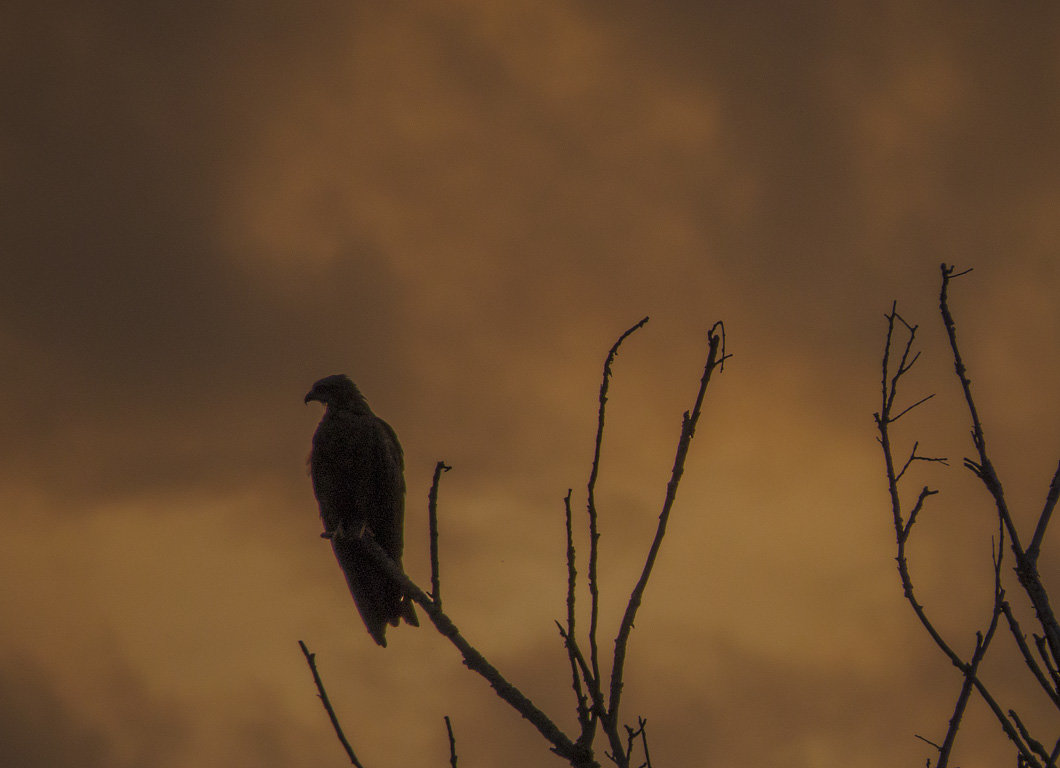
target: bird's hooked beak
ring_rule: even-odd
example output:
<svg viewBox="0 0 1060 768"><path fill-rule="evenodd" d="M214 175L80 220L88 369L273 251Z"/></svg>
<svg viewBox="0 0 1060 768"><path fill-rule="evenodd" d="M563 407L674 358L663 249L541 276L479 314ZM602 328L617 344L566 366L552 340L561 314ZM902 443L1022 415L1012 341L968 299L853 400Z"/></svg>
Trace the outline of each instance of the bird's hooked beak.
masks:
<svg viewBox="0 0 1060 768"><path fill-rule="evenodd" d="M306 395L304 399L304 403L307 404L313 401L318 401L323 403L324 401L315 388L308 393Z"/></svg>

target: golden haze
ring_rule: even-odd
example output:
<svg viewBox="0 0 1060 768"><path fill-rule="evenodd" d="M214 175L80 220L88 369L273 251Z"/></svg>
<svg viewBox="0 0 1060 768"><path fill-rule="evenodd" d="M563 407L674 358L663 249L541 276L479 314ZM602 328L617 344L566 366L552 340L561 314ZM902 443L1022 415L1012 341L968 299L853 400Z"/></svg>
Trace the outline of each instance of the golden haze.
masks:
<svg viewBox="0 0 1060 768"><path fill-rule="evenodd" d="M941 260L976 269L954 286L954 305L992 446L1023 525L1031 525L1058 455L1060 184L1060 21L1055 10L899 2L875 8L834 1L780 8L728 3L473 2L200 4L15 2L0 12L4 112L0 124L0 400L0 581L0 750L21 766L274 766L342 764L295 641L315 650L336 706L366 765L437 765L447 757L443 714L454 719L462 765L540 766L552 759L532 729L502 705L429 628L394 630L383 652L365 635L319 527L304 463L318 411L300 400L315 378L346 371L403 440L409 488L406 568L427 583L425 498L435 460L455 466L441 486L443 577L448 607L463 630L537 703L568 727L574 722L564 655L552 621L564 613L562 496L570 486L582 511L602 359L617 334L647 313L652 322L627 342L616 364L601 481L605 648L644 555L662 498L681 418L695 392L708 327L723 318L733 358L713 384L669 533L630 646L626 714L647 716L655 765L893 766L922 764L931 751L912 734L941 738L959 682L901 600L874 422L885 314L893 299L921 331L926 354L911 385L939 396L904 422L900 437L955 460L915 478L943 489L910 552L925 602L964 650L988 607L990 507L958 460L972 450L934 305ZM1003 737L978 702L970 712L957 763L968 768L1011 760ZM1002 688L1014 661L1000 657L990 673Z"/></svg>

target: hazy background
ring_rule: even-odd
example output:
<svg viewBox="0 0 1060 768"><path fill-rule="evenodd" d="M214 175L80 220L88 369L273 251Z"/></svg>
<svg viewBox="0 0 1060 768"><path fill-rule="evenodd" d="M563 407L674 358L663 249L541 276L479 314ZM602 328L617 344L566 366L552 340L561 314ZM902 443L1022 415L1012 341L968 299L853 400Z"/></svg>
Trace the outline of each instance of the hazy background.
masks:
<svg viewBox="0 0 1060 768"><path fill-rule="evenodd" d="M601 364L616 336L646 313L653 320L627 343L616 363L600 486L606 651L659 514L682 414L694 397L710 325L723 318L732 359L712 386L667 539L629 648L625 714L647 716L654 765L917 766L933 753L914 733L941 740L960 681L917 624L898 587L889 509L874 428L885 314L894 299L921 331L925 353L907 396L939 393L896 433L953 462L917 471L906 490L940 487L910 548L921 599L965 654L989 609L990 507L959 459L972 451L937 313L938 262L976 269L954 285L953 305L996 461L1023 527L1032 526L1059 454L1060 11L1048 4L950 3L457 2L7 3L0 11L0 706L0 757L17 766L338 766L344 764L295 641L311 645L358 755L370 766L436 766L448 760L443 714L454 720L462 766L559 764L533 729L507 708L430 628L392 630L383 651L365 633L321 530L304 463L320 409L301 402L315 378L346 371L402 438L408 467L407 572L426 585L426 495L436 459L454 465L441 489L443 586L449 611L469 638L560 725L574 730L568 666L552 621L564 614L562 498L569 487L583 512ZM999 728L975 701L956 758L966 768L1015 762ZM1022 706L1047 740L1057 733L1055 714L1034 714L1008 681L1029 681L1000 652L987 670L1006 706ZM1051 536L1044 576L1055 585L1058 550Z"/></svg>

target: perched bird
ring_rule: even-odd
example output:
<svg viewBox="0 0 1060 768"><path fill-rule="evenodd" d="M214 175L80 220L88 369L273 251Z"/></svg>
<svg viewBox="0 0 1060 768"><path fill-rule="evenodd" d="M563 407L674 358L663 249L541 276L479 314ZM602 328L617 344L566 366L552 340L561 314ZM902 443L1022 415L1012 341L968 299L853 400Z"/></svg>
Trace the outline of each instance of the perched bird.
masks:
<svg viewBox="0 0 1060 768"><path fill-rule="evenodd" d="M339 374L326 377L316 382L305 398L305 402L319 401L327 407L314 435L309 463L312 482L325 530L323 537L329 538L358 610L372 638L381 646L386 647L385 631L387 623L397 626L401 618L411 625L419 626L415 610L398 582L386 574L368 550L366 540L370 535L400 567L402 556L405 483L403 473L403 453L394 430L384 421L373 414L362 394L347 376Z"/></svg>

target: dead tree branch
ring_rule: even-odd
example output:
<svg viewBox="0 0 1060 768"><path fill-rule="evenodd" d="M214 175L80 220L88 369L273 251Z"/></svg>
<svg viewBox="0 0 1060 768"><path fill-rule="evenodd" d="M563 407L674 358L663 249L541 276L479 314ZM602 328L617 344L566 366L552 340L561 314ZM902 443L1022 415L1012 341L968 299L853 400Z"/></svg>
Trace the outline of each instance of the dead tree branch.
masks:
<svg viewBox="0 0 1060 768"><path fill-rule="evenodd" d="M575 566L576 556L573 535L573 519L571 505L571 491L569 488L564 501L567 544L566 552L568 577L567 586L567 623L565 628L557 622L567 650L572 676L572 689L575 694L577 719L579 724L580 734L577 743L590 748L595 730L596 715L591 713L598 710L596 706L599 695L598 689L593 700L594 707L588 705L589 697L583 691L583 681L592 688L590 681L594 679L588 668L575 639L577 570Z"/></svg>
<svg viewBox="0 0 1060 768"><path fill-rule="evenodd" d="M623 687L623 677L628 643L634 622L661 546L683 472L689 448L699 420L707 387L714 369L725 360L724 351L719 354L721 337L715 330L721 325L717 323L708 335L708 354L696 399L691 411L683 414L682 427L672 471L656 532L640 576L630 596L615 642L615 648L605 726L611 739L613 749L620 750L621 746L617 733L619 709Z"/></svg>
<svg viewBox="0 0 1060 768"><path fill-rule="evenodd" d="M457 758L455 737L450 718L447 714L444 718L447 731L450 755L450 764L451 768L457 768Z"/></svg>
<svg viewBox="0 0 1060 768"><path fill-rule="evenodd" d="M475 648L462 634L449 616L421 589L417 586L372 538L366 536L365 541L376 560L386 569L388 576L399 582L409 599L421 606L440 634L447 638L461 653L465 666L482 676L502 699L533 725L552 746L552 751L571 762L575 766L589 768L598 764L577 749L573 741L541 710L535 705Z"/></svg>
<svg viewBox="0 0 1060 768"><path fill-rule="evenodd" d="M994 500L997 511L1008 532L1011 547L1016 560L1016 571L1018 579L1029 599L1043 628L1045 638L1054 662L1060 660L1060 630L1037 567L1037 552L1056 501L1056 495L1060 495L1059 478L1054 474L1047 500L1032 540L1033 551L1030 556L1021 546L1019 535L1005 498L1001 481L988 454L986 440L980 417L971 392L971 383L958 347L955 322L948 305L948 290L950 281L971 271L967 270L955 274L955 267L941 264L942 281L939 302L953 357L956 374L960 382L972 424L972 438L979 457L977 463L966 459L966 463L980 479Z"/></svg>
<svg viewBox="0 0 1060 768"><path fill-rule="evenodd" d="M645 317L624 332L610 349L605 361L599 395L598 420L593 458L587 488L587 506L590 535L590 549L588 573L588 582L591 600L589 639L590 658L592 670L592 680L590 687L594 685L599 689L601 678L597 637L599 606L599 587L597 570L599 533L598 528L598 515L595 498L595 489L599 473L604 431L607 394L612 374L612 365L621 345L627 338L646 324L650 318ZM597 718L603 714L599 707L595 707L593 717ZM599 690L593 700L600 699Z"/></svg>
<svg viewBox="0 0 1060 768"><path fill-rule="evenodd" d="M337 736L352 764L358 768L363 768L346 737L331 704L318 671L315 660L315 654L311 653L304 642L300 640L298 644L305 657L313 678L321 701Z"/></svg>
<svg viewBox="0 0 1060 768"><path fill-rule="evenodd" d="M442 472L448 472L451 468L442 461L438 461L435 468L431 488L428 495L428 507L431 575L431 583L432 587L431 596L434 603L440 608L441 603L438 539L437 508L437 501L440 479Z"/></svg>
<svg viewBox="0 0 1060 768"><path fill-rule="evenodd" d="M623 333L607 355L600 392L597 433L589 480L587 510L590 535L588 582L591 603L587 659L576 635L577 575L570 490L565 498L567 588L566 593L566 623L556 622L568 653L579 735L573 740L549 716L536 706L469 642L442 608L438 556L437 492L441 474L450 468L440 461L436 466L429 501L430 549L432 594L428 595L411 580L374 539L370 528L358 533L369 554L402 589L407 598L420 606L434 625L461 653L465 666L482 676L501 698L537 729L550 745L552 751L569 762L573 768L600 768L593 751L593 740L599 725L612 747L608 756L621 768L628 768L637 740L642 745L645 761L639 768L652 768L644 718L638 718L638 727L622 726L619 715L629 638L664 537L711 375L727 358L724 349L724 327L719 321L708 332L708 354L694 406L683 414L681 432L656 531L637 582L633 588L615 639L615 649L606 698L600 666L597 638L599 618L598 542L600 535L595 491L599 474L607 396L612 364L623 341L649 321L646 317ZM331 721L353 762L358 765L329 704L312 657L301 643ZM445 718L450 741L451 766L456 767L455 741L449 717Z"/></svg>
<svg viewBox="0 0 1060 768"><path fill-rule="evenodd" d="M976 633L975 648L966 662L941 635L916 597L905 550L913 527L928 498L938 493L924 485L911 509L905 514L898 484L915 461L946 463L944 459L920 456L917 441L901 468L896 468L890 426L901 417L929 399L930 395L901 410L896 410L899 385L920 356L913 352L917 328L901 318L894 303L887 318L887 334L882 358L881 409L874 415L884 458L897 545L897 564L903 591L914 612L929 636L962 674L962 684L943 744L934 746L940 751L935 768L946 768L972 691L977 692L1016 747L1019 764L1037 768L1056 765L1056 750L1050 754L1027 731L1014 709L1004 710L981 679L979 672L1003 615L1029 669L1054 704L1060 707L1060 679L1055 672L1060 646L1060 634L1037 569L1037 558L1048 522L1060 494L1060 466L1055 473L1029 549L1023 550L1014 520L1004 496L1003 487L989 455L983 426L971 390L971 382L957 343L956 325L949 307L948 292L950 281L971 271L958 272L943 263L939 304L958 378L972 424L971 434L977 455L976 460L965 458L964 463L979 477L994 501L998 523L998 544L992 552L994 587L991 614L985 630ZM1049 676L1037 664L1005 597L1001 577L1006 534L1015 559L1018 580L1028 596L1043 630L1044 638L1035 640Z"/></svg>

